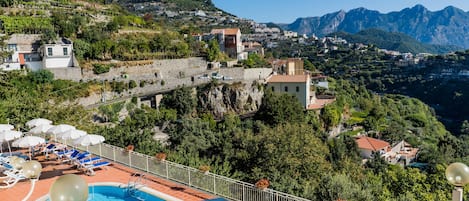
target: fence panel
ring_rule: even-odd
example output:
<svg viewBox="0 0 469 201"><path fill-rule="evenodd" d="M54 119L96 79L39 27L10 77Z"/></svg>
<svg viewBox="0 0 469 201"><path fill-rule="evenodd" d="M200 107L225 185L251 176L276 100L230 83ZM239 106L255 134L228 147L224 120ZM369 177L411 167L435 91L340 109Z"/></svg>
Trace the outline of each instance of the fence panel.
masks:
<svg viewBox="0 0 469 201"><path fill-rule="evenodd" d="M230 200L241 201L307 201L309 200L270 189L261 190L257 188L252 184L210 173L205 173L201 172L197 169L168 161L160 161L152 157L135 152L131 152L127 151L122 148L103 143L102 144L87 147L79 146L75 147L78 149L90 151L89 152L99 156L140 170L145 171L160 177L165 178L206 191ZM70 146L74 146L69 142L66 143Z"/></svg>

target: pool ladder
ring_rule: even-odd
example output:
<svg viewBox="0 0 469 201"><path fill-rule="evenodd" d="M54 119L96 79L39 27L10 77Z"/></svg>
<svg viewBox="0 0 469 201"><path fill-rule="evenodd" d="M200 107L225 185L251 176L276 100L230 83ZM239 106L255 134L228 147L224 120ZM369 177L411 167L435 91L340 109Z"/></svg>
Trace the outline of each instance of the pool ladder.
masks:
<svg viewBox="0 0 469 201"><path fill-rule="evenodd" d="M134 172L129 179L127 187L127 194L132 197L136 198L140 200L145 200L143 199L138 198L135 192L139 189L138 188L145 186L144 184L145 182L145 174L140 174L142 173Z"/></svg>

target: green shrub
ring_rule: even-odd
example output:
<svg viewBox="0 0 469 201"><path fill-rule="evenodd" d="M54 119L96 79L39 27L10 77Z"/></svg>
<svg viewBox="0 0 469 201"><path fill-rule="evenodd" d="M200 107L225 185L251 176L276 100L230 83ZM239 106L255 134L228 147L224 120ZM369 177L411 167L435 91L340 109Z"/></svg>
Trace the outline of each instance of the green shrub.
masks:
<svg viewBox="0 0 469 201"><path fill-rule="evenodd" d="M100 74L109 72L110 70L111 65L107 64L93 64L93 72L96 74Z"/></svg>
<svg viewBox="0 0 469 201"><path fill-rule="evenodd" d="M133 89L133 88L137 87L137 85L135 81L134 80L130 80L129 83L129 89Z"/></svg>

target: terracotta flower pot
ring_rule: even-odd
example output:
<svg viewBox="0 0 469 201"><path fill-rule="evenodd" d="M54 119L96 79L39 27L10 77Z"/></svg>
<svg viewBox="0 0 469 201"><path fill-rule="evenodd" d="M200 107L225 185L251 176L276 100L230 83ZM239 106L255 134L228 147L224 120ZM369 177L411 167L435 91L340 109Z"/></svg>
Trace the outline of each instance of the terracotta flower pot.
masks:
<svg viewBox="0 0 469 201"><path fill-rule="evenodd" d="M155 156L155 158L159 161L165 161L167 155L164 153L157 153Z"/></svg>
<svg viewBox="0 0 469 201"><path fill-rule="evenodd" d="M265 178L258 180L255 184L256 187L261 190L264 190L268 188L270 184L269 180Z"/></svg>

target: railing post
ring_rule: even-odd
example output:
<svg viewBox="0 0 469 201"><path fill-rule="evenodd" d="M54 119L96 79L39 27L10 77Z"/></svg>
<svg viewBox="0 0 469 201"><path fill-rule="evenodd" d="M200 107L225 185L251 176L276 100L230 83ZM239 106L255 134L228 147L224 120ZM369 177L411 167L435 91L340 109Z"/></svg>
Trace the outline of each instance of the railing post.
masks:
<svg viewBox="0 0 469 201"><path fill-rule="evenodd" d="M128 151L129 167L132 167L131 160L131 155L132 155L131 151Z"/></svg>
<svg viewBox="0 0 469 201"><path fill-rule="evenodd" d="M245 185L243 182L242 187L242 201L246 200L245 199Z"/></svg>
<svg viewBox="0 0 469 201"><path fill-rule="evenodd" d="M146 160L146 171L149 172L149 158L147 155Z"/></svg>
<svg viewBox="0 0 469 201"><path fill-rule="evenodd" d="M213 178L213 190L214 194L217 194L216 189L216 180L215 175L211 175Z"/></svg>
<svg viewBox="0 0 469 201"><path fill-rule="evenodd" d="M169 176L168 163L169 162L165 161L166 173L166 177L168 180Z"/></svg>
<svg viewBox="0 0 469 201"><path fill-rule="evenodd" d="M188 170L188 185L191 186L191 176L190 169L186 169Z"/></svg>
<svg viewBox="0 0 469 201"><path fill-rule="evenodd" d="M117 161L116 160L115 147L112 147L113 155L113 161Z"/></svg>

